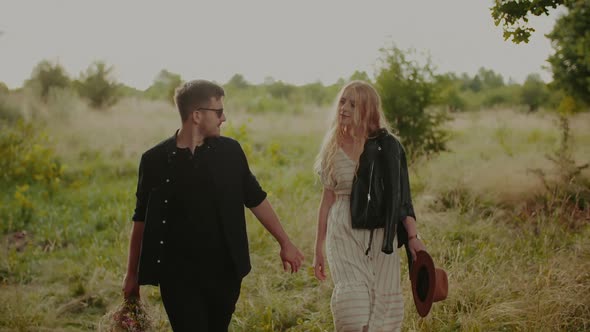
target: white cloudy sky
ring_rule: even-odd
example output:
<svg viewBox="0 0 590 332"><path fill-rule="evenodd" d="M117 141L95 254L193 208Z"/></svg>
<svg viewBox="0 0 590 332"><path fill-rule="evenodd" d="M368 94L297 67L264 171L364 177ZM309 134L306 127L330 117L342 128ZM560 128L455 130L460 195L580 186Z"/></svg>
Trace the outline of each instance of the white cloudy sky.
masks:
<svg viewBox="0 0 590 332"><path fill-rule="evenodd" d="M38 62L44 59L60 62L72 76L76 76L96 59L115 66L117 78L126 84L142 89L147 88L161 68L180 74L184 79L203 78L225 83L234 73L242 73L249 82L260 83L268 76L291 83L300 84L319 80L329 85L341 77L347 78L356 70L364 70L372 76L382 47L394 44L403 49L411 48L429 52L439 72L475 73L479 67L484 66L522 83L528 73L539 72L546 81L551 78L544 61L552 52L549 41L543 36L553 28L557 15L530 20L537 30L529 44L515 45L502 39L502 29L494 25L490 14L491 0L354 0L308 0L286 1L279 0L157 1L106 0L98 1L74 0L0 0L0 80L12 88L20 86Z"/></svg>

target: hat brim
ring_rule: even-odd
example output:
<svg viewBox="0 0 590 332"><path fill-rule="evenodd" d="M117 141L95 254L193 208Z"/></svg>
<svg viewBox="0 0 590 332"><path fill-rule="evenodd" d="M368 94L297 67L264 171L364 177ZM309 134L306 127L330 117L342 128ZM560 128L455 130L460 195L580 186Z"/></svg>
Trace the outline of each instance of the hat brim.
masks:
<svg viewBox="0 0 590 332"><path fill-rule="evenodd" d="M436 276L434 263L430 255L425 251L418 251L416 254L416 260L413 262L410 275L412 287L412 291L415 305L419 315L423 317L427 316L432 306L435 294Z"/></svg>

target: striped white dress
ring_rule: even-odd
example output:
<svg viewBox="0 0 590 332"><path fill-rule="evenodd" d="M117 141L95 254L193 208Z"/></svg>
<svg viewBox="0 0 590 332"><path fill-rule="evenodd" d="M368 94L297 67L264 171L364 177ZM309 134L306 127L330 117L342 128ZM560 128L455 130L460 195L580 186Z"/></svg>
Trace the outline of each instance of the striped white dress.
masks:
<svg viewBox="0 0 590 332"><path fill-rule="evenodd" d="M390 255L380 252L383 240L383 229L374 230L372 246L368 256L364 254L369 244L370 230L351 229L350 195L356 164L347 156L343 150L339 149L334 159L335 166L334 179L322 179L324 186L335 191L337 196L328 214L326 249L328 263L334 284L334 288L331 300L331 307L336 331L362 331L364 326L368 326L368 331L400 331L403 318L403 299L400 287L400 259L397 251Z"/></svg>

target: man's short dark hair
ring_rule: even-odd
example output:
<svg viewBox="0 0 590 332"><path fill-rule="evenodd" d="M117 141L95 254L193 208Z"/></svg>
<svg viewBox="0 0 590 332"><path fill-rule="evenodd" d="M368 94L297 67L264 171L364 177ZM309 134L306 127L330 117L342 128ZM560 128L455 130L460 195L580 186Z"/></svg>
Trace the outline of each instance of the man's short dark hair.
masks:
<svg viewBox="0 0 590 332"><path fill-rule="evenodd" d="M176 88L174 97L177 108L184 123L192 111L198 107L206 107L212 98L218 99L225 96L224 88L212 82L205 80L193 80L184 83L177 88Z"/></svg>

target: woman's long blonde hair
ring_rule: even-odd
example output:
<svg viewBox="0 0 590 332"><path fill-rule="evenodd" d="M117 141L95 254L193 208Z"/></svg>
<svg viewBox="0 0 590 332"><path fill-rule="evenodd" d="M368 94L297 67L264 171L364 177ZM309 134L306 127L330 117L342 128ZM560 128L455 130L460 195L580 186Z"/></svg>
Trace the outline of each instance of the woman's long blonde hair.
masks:
<svg viewBox="0 0 590 332"><path fill-rule="evenodd" d="M341 126L339 114L340 108L340 101L345 93L351 91L354 97L355 103L355 108L352 115L352 124L346 130L353 139L353 155L358 165L358 159L361 153L365 142L369 135L374 134L380 129L385 129L391 133L390 127L385 117L381 107L381 100L375 88L367 82L356 80L350 82L342 88L337 97L335 110L333 116L330 126L325 136L319 153L315 162L314 169L316 173L329 179L333 177L334 168L333 161L335 155L346 134L345 129Z"/></svg>

